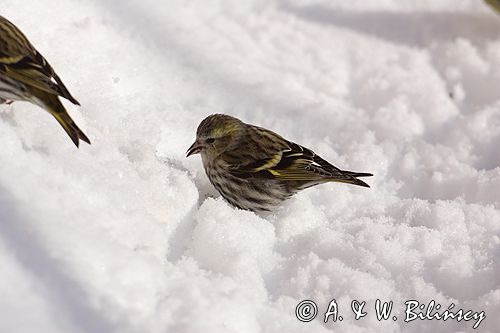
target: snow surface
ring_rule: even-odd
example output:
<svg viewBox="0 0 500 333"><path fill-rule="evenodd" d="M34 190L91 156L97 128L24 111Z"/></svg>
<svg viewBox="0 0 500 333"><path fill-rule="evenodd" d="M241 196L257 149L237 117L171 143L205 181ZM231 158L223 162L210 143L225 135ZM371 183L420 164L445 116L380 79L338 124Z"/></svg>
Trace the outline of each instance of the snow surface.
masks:
<svg viewBox="0 0 500 333"><path fill-rule="evenodd" d="M413 299L487 312L477 332L499 332L500 320L500 17L479 0L264 0L260 1L146 0L94 1L86 0L0 0L2 14L16 23L54 66L82 107L66 104L72 116L93 142L77 150L55 120L28 102L0 107L0 332L420 332L472 331L472 322L402 321L404 300ZM196 127L206 115L223 112L274 130L287 138L307 146L341 168L373 173L369 189L333 183L303 191L267 217L235 209L222 200L206 179L199 156L185 159L185 152L194 139ZM316 300L321 314L309 324L295 319L295 306L303 299ZM377 321L372 309L375 299L393 300L398 321ZM332 298L337 300L345 321L323 324L321 315ZM356 322L349 311L352 299L367 301L368 316Z"/></svg>

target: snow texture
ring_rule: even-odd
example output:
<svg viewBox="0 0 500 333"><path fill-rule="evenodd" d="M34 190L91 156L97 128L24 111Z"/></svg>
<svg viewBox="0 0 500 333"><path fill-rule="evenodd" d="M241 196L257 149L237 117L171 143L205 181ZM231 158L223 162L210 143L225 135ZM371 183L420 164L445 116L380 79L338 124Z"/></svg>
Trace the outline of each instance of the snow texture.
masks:
<svg viewBox="0 0 500 333"><path fill-rule="evenodd" d="M83 107L64 104L93 143L77 150L55 120L36 106L20 102L0 107L0 332L73 332L77 333L152 332L472 332L473 321L403 321L404 301L413 299L487 313L476 332L500 332L500 17L479 0L264 0L260 1L198 0L43 0L0 0L2 14L17 24L51 63ZM211 113L226 113L275 131L310 148L340 168L373 173L369 189L340 184L320 185L299 193L270 216L235 209L223 201L207 180L199 156L184 158L200 121ZM308 324L295 319L295 306L303 299L315 300L321 313ZM376 299L393 300L397 320L377 321L372 309ZM344 321L323 323L322 314L335 297ZM355 321L349 306L352 300L367 301L367 317Z"/></svg>

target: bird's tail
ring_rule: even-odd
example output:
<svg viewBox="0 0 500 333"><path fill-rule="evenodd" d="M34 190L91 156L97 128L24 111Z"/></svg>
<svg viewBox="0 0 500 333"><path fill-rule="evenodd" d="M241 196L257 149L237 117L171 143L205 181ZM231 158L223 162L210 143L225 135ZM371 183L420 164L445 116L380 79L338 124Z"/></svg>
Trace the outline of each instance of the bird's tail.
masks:
<svg viewBox="0 0 500 333"><path fill-rule="evenodd" d="M333 181L351 184L369 188L370 186L366 183L356 178L359 177L369 177L374 175L370 173L363 173L348 171L342 171L342 175L346 177L341 177L331 180Z"/></svg>
<svg viewBox="0 0 500 333"><path fill-rule="evenodd" d="M79 147L79 140L81 140L89 144L90 144L90 141L83 131L79 129L66 110L57 96L53 95L44 96L44 102L49 112L50 112L63 128L77 147Z"/></svg>
<svg viewBox="0 0 500 333"><path fill-rule="evenodd" d="M370 177L374 175L370 173L363 173L347 171L343 171L344 174L354 177Z"/></svg>

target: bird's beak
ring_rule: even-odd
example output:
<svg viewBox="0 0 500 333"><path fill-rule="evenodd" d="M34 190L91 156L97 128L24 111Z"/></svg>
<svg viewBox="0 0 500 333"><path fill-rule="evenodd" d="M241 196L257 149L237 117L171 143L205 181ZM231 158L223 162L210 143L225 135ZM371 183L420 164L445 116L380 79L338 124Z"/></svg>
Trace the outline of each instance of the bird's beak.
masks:
<svg viewBox="0 0 500 333"><path fill-rule="evenodd" d="M190 147L187 151L187 153L186 157L188 157L194 154L196 154L198 153L202 150L203 146L197 139Z"/></svg>

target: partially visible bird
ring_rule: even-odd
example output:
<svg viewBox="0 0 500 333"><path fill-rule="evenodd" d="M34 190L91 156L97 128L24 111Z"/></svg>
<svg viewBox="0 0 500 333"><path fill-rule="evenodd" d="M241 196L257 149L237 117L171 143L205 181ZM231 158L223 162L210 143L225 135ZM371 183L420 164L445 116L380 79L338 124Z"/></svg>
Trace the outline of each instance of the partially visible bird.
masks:
<svg viewBox="0 0 500 333"><path fill-rule="evenodd" d="M227 201L238 208L253 211L270 211L277 207L283 201L302 189L328 182L340 182L369 187L366 183L356 178L373 176L369 173L361 173L341 170L326 161L307 148L285 139L272 131L245 123L236 118L222 114L215 114L209 116L202 121L197 129L196 140L187 152L187 156L200 153L205 171L210 181Z"/></svg>
<svg viewBox="0 0 500 333"><path fill-rule="evenodd" d="M486 3L498 13L500 13L500 0L485 0Z"/></svg>
<svg viewBox="0 0 500 333"><path fill-rule="evenodd" d="M90 141L74 122L60 101L58 96L64 97L76 105L80 105L78 101L71 95L62 81L47 61L35 48L21 31L12 23L0 15L0 103L10 103L14 101L27 101L42 107L52 114L64 129L78 148L80 139L90 144Z"/></svg>

